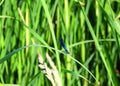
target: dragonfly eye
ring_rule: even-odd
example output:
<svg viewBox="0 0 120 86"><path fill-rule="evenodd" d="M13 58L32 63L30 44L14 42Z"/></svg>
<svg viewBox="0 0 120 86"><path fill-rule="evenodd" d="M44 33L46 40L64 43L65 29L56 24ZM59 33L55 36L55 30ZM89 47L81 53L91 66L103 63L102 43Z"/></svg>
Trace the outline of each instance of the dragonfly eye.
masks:
<svg viewBox="0 0 120 86"><path fill-rule="evenodd" d="M60 39L60 43L66 52L68 55L69 53L69 51L68 51L66 46L62 38Z"/></svg>

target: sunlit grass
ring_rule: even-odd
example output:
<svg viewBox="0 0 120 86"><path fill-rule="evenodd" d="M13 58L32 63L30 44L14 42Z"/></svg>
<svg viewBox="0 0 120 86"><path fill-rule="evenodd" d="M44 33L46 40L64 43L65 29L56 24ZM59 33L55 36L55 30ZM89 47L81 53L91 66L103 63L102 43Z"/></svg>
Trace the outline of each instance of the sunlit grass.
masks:
<svg viewBox="0 0 120 86"><path fill-rule="evenodd" d="M0 63L0 85L17 86L21 85L26 86L26 85L31 86L31 85L38 86L51 86L49 85L58 86L96 86L100 85L101 86L105 85L110 86L119 86L120 73L119 64L118 66L120 60L119 56L120 46L120 27L119 12L120 4L119 0L112 1L108 0L107 1L103 0L102 1L98 0L81 0L83 1L75 0L70 1L66 0L54 0L56 1L48 0L49 1L41 0L36 0L32 1L28 0L27 1L11 0L1 0L0 3ZM59 39L61 38L63 39L70 54L67 54L60 44ZM41 59L37 60L39 56Z"/></svg>

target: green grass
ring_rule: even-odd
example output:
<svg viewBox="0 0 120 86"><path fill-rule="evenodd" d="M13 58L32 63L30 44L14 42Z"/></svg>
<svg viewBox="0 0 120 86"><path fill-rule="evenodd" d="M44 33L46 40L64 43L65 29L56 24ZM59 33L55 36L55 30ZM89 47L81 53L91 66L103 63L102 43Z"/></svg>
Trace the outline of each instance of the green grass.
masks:
<svg viewBox="0 0 120 86"><path fill-rule="evenodd" d="M35 1L29 0L1 0L0 3L0 86L17 86L21 85L26 86L26 85L30 86L34 85L35 86L91 86L104 86L102 85L111 86L119 86L120 74L120 70L119 66L120 56L120 12L119 13L120 5L120 0L80 0L54 0L56 1L48 0L33 0ZM70 53L70 54L65 53L64 49L62 47L59 42L60 37L64 40L67 47Z"/></svg>

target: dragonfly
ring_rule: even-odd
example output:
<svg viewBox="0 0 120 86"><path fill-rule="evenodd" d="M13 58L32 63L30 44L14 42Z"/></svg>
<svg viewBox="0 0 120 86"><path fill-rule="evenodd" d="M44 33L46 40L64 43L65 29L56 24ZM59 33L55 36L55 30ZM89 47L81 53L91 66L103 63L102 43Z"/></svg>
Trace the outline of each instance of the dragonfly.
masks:
<svg viewBox="0 0 120 86"><path fill-rule="evenodd" d="M60 38L60 43L64 49L67 54L69 54L69 51L68 51L66 46L62 38Z"/></svg>

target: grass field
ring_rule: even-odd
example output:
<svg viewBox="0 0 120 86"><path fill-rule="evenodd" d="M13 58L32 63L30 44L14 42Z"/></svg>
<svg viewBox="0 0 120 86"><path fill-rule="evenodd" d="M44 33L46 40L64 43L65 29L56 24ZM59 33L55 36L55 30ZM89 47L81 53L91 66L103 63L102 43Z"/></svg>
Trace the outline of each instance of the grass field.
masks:
<svg viewBox="0 0 120 86"><path fill-rule="evenodd" d="M120 26L120 0L0 0L0 86L60 86L120 86ZM62 42L63 48L60 42L61 37L64 42ZM64 51L64 47L65 42L66 48Z"/></svg>

